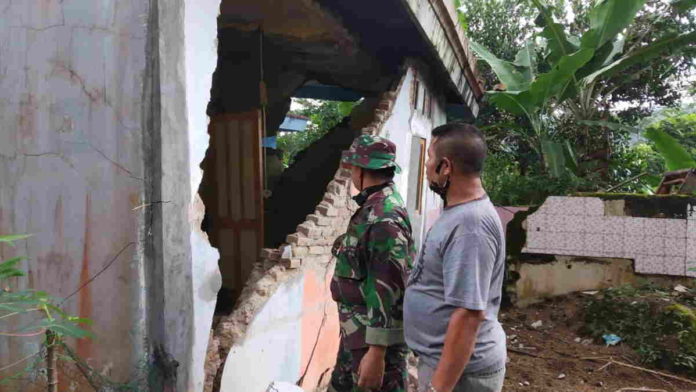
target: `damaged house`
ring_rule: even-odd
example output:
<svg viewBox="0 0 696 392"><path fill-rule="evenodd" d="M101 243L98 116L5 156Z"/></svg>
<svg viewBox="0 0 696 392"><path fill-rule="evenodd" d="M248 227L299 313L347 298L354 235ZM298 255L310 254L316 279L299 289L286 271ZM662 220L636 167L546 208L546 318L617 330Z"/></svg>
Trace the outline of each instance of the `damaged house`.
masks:
<svg viewBox="0 0 696 392"><path fill-rule="evenodd" d="M332 272L331 243L342 233L353 210L348 174L339 169L339 156L361 132L385 136L397 143L397 161L404 170L395 180L409 208L418 243L439 212L439 200L426 190L423 167L431 129L451 118L474 120L483 91L476 78L475 60L459 27L454 2L443 0L242 0L104 1L68 0L0 1L0 234L33 233L17 248L2 248L0 257L26 256L27 279L17 279L16 287L34 287L64 298L67 311L93 320L94 339L69 342L88 366L107 379L154 391L228 391L263 392L273 380L294 383L311 392L328 381L338 346L338 322L327 286ZM347 118L300 154L291 166L269 181L268 156L263 141L276 135L294 97L359 102ZM0 338L0 370L40 350L40 339ZM91 390L95 385L65 363L59 390ZM46 389L36 378L24 377L1 389L29 391ZM6 328L21 328L20 320Z"/></svg>

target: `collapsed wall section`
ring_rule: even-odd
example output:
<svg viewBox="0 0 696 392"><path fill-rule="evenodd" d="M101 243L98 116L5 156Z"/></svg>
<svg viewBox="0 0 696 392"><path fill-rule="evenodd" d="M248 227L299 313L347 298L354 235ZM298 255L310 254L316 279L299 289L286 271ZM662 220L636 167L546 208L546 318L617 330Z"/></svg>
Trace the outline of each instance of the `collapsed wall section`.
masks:
<svg viewBox="0 0 696 392"><path fill-rule="evenodd" d="M576 291L594 290L634 283L641 277L676 282L696 275L696 216L692 208L696 203L694 198L679 196L659 196L653 197L618 195L598 195L594 197L550 197L520 225L521 218L515 218L508 231L509 276L508 292L516 304L521 305L532 303L544 298ZM522 250L519 255L514 249Z"/></svg>
<svg viewBox="0 0 696 392"><path fill-rule="evenodd" d="M338 168L329 183L321 200L311 213L297 226L296 231L289 234L278 248L263 249L232 313L215 321L207 356L205 391L243 390L253 392L263 392L272 381L289 381L309 390L328 382L338 347L339 329L335 303L331 299L329 286L334 263L331 250L334 239L343 233L356 207L351 198L350 171ZM377 134L391 111L396 94L387 91L373 106L367 117L361 110L353 114L353 126L365 133ZM303 190L298 187L295 192L302 194ZM311 180L311 173L307 173L307 179Z"/></svg>

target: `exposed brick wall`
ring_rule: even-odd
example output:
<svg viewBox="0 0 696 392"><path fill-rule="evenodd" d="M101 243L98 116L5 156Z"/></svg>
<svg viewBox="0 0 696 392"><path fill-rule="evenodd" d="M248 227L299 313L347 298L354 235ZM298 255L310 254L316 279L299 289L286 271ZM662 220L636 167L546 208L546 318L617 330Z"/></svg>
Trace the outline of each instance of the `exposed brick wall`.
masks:
<svg viewBox="0 0 696 392"><path fill-rule="evenodd" d="M327 186L322 200L293 233L287 235L285 243L276 248L263 249L257 262L237 302L237 306L231 314L215 320L208 351L205 392L219 391L224 365L231 348L242 340L248 326L265 301L282 284L305 269L322 269L328 272L333 269L333 259L331 251L335 238L345 232L350 218L357 207L351 197L350 171L339 168ZM351 126L360 126L361 132L367 134L378 134L391 112L397 94L391 91L383 94L367 117L362 113L358 113L358 118L351 118Z"/></svg>
<svg viewBox="0 0 696 392"><path fill-rule="evenodd" d="M350 171L339 168L331 181L328 185L322 201L316 206L314 213L308 215L303 223L297 226L297 231L286 236L286 242L277 249L264 249L262 253L262 262L269 263L279 262L288 268L297 268L302 265L303 260L310 258L318 258L322 259L331 258L331 249L335 238L345 232L348 222L356 207L350 196ZM396 93L388 92L382 95L373 112L372 121L361 130L363 134L377 134L388 117L394 104Z"/></svg>

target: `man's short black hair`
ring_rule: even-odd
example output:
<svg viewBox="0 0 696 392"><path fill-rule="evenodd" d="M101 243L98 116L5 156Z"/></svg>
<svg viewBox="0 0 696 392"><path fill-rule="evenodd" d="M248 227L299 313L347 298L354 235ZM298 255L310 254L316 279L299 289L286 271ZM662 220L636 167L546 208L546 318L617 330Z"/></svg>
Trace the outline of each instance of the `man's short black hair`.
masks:
<svg viewBox="0 0 696 392"><path fill-rule="evenodd" d="M379 180L386 181L391 181L395 174L395 167L387 167L389 168L377 169L376 170L370 169L363 169L367 172L374 178Z"/></svg>
<svg viewBox="0 0 696 392"><path fill-rule="evenodd" d="M463 174L479 174L482 172L484 163L487 153L487 148L484 136L476 126L470 124L459 122L453 122L436 127L432 132L432 136L438 138L437 143L434 148L438 157L443 158L449 158L453 163L455 169Z"/></svg>

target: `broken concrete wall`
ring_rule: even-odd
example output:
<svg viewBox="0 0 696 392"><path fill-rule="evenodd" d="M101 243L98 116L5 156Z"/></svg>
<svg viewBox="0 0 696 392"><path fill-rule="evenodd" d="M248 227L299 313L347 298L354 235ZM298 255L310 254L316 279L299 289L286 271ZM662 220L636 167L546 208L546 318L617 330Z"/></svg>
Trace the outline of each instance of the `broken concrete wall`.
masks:
<svg viewBox="0 0 696 392"><path fill-rule="evenodd" d="M92 319L95 339L72 342L78 355L97 371L115 382L139 381L139 388L157 390L201 390L203 361L217 286L216 259L199 228L202 204L191 196L201 178L198 163L206 143L205 111L216 54L215 40L219 1L164 1L51 1L35 2L0 1L0 56L3 60L0 94L0 233L33 233L18 249L1 249L0 258L26 254L28 278L17 279L17 285L44 290L65 299L67 312ZM39 350L39 340L10 339L0 338L0 367ZM60 389L86 390L91 388L82 375L61 373ZM40 379L25 378L16 390L45 389ZM21 324L3 325L2 330L11 330ZM190 147L189 139L199 143Z"/></svg>
<svg viewBox="0 0 696 392"><path fill-rule="evenodd" d="M592 290L632 283L641 275L649 277L661 275L675 277L694 277L696 273L692 268L696 267L696 222L693 210L696 200L687 197L661 196L652 197L611 195L594 197L549 197L540 208L526 218L526 243L521 258L511 261L510 269L513 279L510 289L517 304L526 304L547 297L583 290ZM529 258L533 255L556 255L549 260Z"/></svg>
<svg viewBox="0 0 696 392"><path fill-rule="evenodd" d="M580 291L596 290L636 283L638 279L638 275L634 273L631 260L625 259L585 258L577 258L566 256L558 256L553 261L545 262L531 262L523 260L517 260L507 266L510 272L519 278L507 287L507 291L515 305L524 306L541 301L546 298L557 296Z"/></svg>
<svg viewBox="0 0 696 392"><path fill-rule="evenodd" d="M696 276L696 272L690 270L696 260L696 236L696 230L688 230L692 225L696 228L695 216L691 207L696 200L681 197L682 209L678 218L630 216L616 216L612 207L617 200L603 200L598 197L549 197L539 209L527 218L527 243L524 252L530 253L599 257L629 258L635 260L635 269L636 273L684 276ZM668 211L669 198L657 197L653 200L662 200L665 207L662 211Z"/></svg>
<svg viewBox="0 0 696 392"><path fill-rule="evenodd" d="M265 202L265 247L277 247L285 241L287 234L293 232L298 224L302 223L322 200L328 183L332 180L339 166L342 151L348 149L355 137L360 133L360 129L350 126L350 119L346 118L323 137L296 155L294 164L282 172L272 190L271 196ZM297 191L302 188L302 192Z"/></svg>
<svg viewBox="0 0 696 392"><path fill-rule="evenodd" d="M200 229L204 213L204 205L197 191L203 175L200 165L203 160L209 139L207 130L209 121L206 110L210 97L213 73L217 64L217 19L220 7L220 0L187 0L185 6L184 32L185 38L186 101L187 105L190 188L190 200L188 210L188 224L190 228L191 260L189 267L192 278L193 315L190 326L192 335L191 359L186 366L190 367L187 371L190 375L188 383L181 391L202 391L205 379L204 367L217 294L222 283L218 266L218 251L210 245L207 234Z"/></svg>
<svg viewBox="0 0 696 392"><path fill-rule="evenodd" d="M357 207L351 198L350 172L339 168L327 187L323 199L316 207L278 249L265 249L237 303L237 307L231 315L223 317L214 328L206 366L206 391L242 390L263 392L273 380L296 383L309 391L328 381L338 348L339 329L335 303L331 298L329 286L334 266L331 249L334 239L345 232L349 218ZM393 91L383 95L368 123L364 123L363 132L377 134L389 116L396 96ZM254 365L264 363L262 369Z"/></svg>

